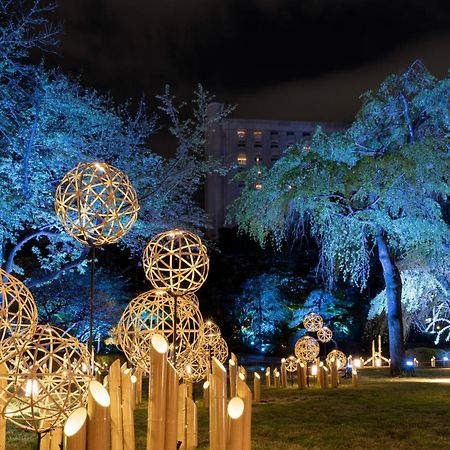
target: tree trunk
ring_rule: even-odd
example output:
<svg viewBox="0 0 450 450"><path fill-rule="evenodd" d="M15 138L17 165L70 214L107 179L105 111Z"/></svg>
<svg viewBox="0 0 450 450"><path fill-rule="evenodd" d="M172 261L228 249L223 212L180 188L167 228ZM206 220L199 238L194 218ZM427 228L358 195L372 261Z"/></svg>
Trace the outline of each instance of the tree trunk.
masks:
<svg viewBox="0 0 450 450"><path fill-rule="evenodd" d="M386 286L387 304L388 331L389 337L389 349L391 361L390 371L392 376L397 376L401 374L404 369L405 359L404 336L403 330L402 309L401 303L402 283L399 271L395 263L393 256L390 254L386 239L386 233L380 229L376 237L379 259L383 269L383 274Z"/></svg>

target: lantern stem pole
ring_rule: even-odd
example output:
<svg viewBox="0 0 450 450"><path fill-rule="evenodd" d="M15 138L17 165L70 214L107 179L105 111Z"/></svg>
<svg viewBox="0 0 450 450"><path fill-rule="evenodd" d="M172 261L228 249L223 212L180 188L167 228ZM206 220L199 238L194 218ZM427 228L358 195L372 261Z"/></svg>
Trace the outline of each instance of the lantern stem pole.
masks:
<svg viewBox="0 0 450 450"><path fill-rule="evenodd" d="M90 305L89 328L89 340L88 349L90 353L92 353L93 345L93 331L94 309L94 301L95 279L95 246L91 246L91 263L90 286Z"/></svg>
<svg viewBox="0 0 450 450"><path fill-rule="evenodd" d="M173 338L173 364L175 368L176 366L176 350L177 330L177 308L178 298L175 294L174 299L174 309Z"/></svg>
<svg viewBox="0 0 450 450"><path fill-rule="evenodd" d="M41 433L39 432L37 432L37 443L36 450L40 450L40 445L42 437Z"/></svg>

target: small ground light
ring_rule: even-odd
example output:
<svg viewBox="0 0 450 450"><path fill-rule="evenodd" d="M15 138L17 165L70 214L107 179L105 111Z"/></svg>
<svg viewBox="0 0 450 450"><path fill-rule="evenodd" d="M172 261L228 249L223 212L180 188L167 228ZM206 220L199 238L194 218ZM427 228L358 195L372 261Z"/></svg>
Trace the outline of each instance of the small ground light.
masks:
<svg viewBox="0 0 450 450"><path fill-rule="evenodd" d="M361 366L361 360L358 358L357 358L353 360L353 363L356 368L360 368Z"/></svg>
<svg viewBox="0 0 450 450"><path fill-rule="evenodd" d="M444 361L448 361L450 359L446 356L444 356L443 359Z"/></svg>
<svg viewBox="0 0 450 450"><path fill-rule="evenodd" d="M317 365L313 365L311 368L311 375L313 376L317 376Z"/></svg>
<svg viewBox="0 0 450 450"><path fill-rule="evenodd" d="M407 366L412 367L414 366L414 362L409 360L406 362L406 364Z"/></svg>

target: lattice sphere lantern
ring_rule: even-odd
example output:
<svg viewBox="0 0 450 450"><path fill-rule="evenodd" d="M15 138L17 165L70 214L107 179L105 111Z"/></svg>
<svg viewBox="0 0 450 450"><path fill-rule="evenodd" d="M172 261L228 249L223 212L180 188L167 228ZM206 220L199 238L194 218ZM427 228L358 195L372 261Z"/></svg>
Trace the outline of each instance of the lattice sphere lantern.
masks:
<svg viewBox="0 0 450 450"><path fill-rule="evenodd" d="M67 233L84 244L92 246L99 246L115 243L127 233L136 221L139 208L137 195L127 175L115 167L102 162L92 162L88 163L80 163L65 175L57 188L55 196L55 211Z"/></svg>
<svg viewBox="0 0 450 450"><path fill-rule="evenodd" d="M93 379L90 354L86 346L62 330L46 325L38 325L31 340L13 339L17 345L16 356L8 360L9 379L5 389L7 401L0 412L4 414L6 418L21 428L40 433L44 433L58 426L62 426L72 411L84 405L86 401L89 382Z"/></svg>
<svg viewBox="0 0 450 450"><path fill-rule="evenodd" d="M194 292L198 290L206 280L209 268L209 260L206 247L198 236L190 232L176 229L155 235L148 244L144 252L143 259L143 265L146 277L155 288L160 289L165 289L174 295L178 296L190 292Z"/></svg>
<svg viewBox="0 0 450 450"><path fill-rule="evenodd" d="M316 332L321 328L323 327L323 318L318 314L312 312L312 313L307 314L304 318L303 323L307 331L312 332Z"/></svg>
<svg viewBox="0 0 450 450"><path fill-rule="evenodd" d="M297 371L298 363L298 359L294 356L292 355L287 358L286 357L285 364L286 370L289 372L293 372Z"/></svg>
<svg viewBox="0 0 450 450"><path fill-rule="evenodd" d="M315 360L319 354L320 350L320 346L316 339L312 337L308 336L304 336L299 339L295 345L295 354L300 361L311 362Z"/></svg>
<svg viewBox="0 0 450 450"><path fill-rule="evenodd" d="M341 351L336 349L334 350L333 350L328 354L326 358L326 362L328 366L331 366L333 360L337 360L337 362L338 370L342 369L346 366L347 362L347 358L345 354Z"/></svg>
<svg viewBox="0 0 450 450"><path fill-rule="evenodd" d="M317 336L319 341L323 343L326 343L331 341L333 337L333 335L332 330L325 326L323 327L317 331Z"/></svg>
<svg viewBox="0 0 450 450"><path fill-rule="evenodd" d="M32 294L22 282L7 272L0 268L0 363L7 356L5 352L1 351L2 344L8 337L20 337L24 338L28 335L34 333L38 318L38 310Z"/></svg>
<svg viewBox="0 0 450 450"><path fill-rule="evenodd" d="M221 331L218 325L214 323L214 322L210 320L206 320L204 323L201 336L203 346L208 347L208 346L213 347L218 343L221 338Z"/></svg>
<svg viewBox="0 0 450 450"><path fill-rule="evenodd" d="M198 382L206 378L209 371L210 364L208 352L203 347L199 347L189 352L185 352L177 361L178 373L184 380L192 382Z"/></svg>
<svg viewBox="0 0 450 450"><path fill-rule="evenodd" d="M227 343L223 337L219 337L221 338L215 343L215 345L210 348L210 358L214 357L220 361L223 365L227 361L229 352Z"/></svg>
<svg viewBox="0 0 450 450"><path fill-rule="evenodd" d="M173 352L173 346L175 311L175 298L165 291L161 290L152 290L139 295L130 302L123 313L115 331L120 346L130 362L148 373L150 366L151 337L156 333L160 334L166 338L171 352ZM176 348L177 360L180 355L193 349L199 339L203 325L203 319L199 309L190 297L186 299L182 296L177 298L176 339Z"/></svg>

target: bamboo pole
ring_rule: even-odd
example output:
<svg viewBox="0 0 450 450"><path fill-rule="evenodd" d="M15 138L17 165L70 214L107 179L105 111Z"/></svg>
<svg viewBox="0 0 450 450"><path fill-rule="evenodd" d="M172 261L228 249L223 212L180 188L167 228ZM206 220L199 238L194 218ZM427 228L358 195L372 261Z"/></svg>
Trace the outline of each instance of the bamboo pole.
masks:
<svg viewBox="0 0 450 450"><path fill-rule="evenodd" d="M51 443L51 432L49 431L42 435L41 436L39 443L39 450L52 450L50 449Z"/></svg>
<svg viewBox="0 0 450 450"><path fill-rule="evenodd" d="M322 384L322 388L324 389L328 389L329 385L329 372L328 367L327 367L324 365L323 364L321 368L322 372L321 376Z"/></svg>
<svg viewBox="0 0 450 450"><path fill-rule="evenodd" d="M283 388L287 388L287 375L286 364L286 360L284 357L281 361L281 387Z"/></svg>
<svg viewBox="0 0 450 450"><path fill-rule="evenodd" d="M375 351L375 340L373 340L372 343L372 367L375 367L376 352Z"/></svg>
<svg viewBox="0 0 450 450"><path fill-rule="evenodd" d="M203 384L203 404L206 409L210 408L209 407L210 388L210 383L209 381L205 381Z"/></svg>
<svg viewBox="0 0 450 450"><path fill-rule="evenodd" d="M89 383L88 396L88 415L87 438L87 450L110 450L110 398L108 393L101 383L95 380Z"/></svg>
<svg viewBox="0 0 450 450"><path fill-rule="evenodd" d="M151 339L151 362L149 382L148 422L147 433L147 450L164 449L165 443L165 430L166 426L165 422L166 414L167 387L168 355L168 344L165 338L159 334L154 334Z"/></svg>
<svg viewBox="0 0 450 450"><path fill-rule="evenodd" d="M274 376L275 384L275 388L280 388L280 374L279 372L274 370Z"/></svg>
<svg viewBox="0 0 450 450"><path fill-rule="evenodd" d="M304 363L303 362L299 362L297 368L297 380L298 388L301 389L305 389L306 387L306 367Z"/></svg>
<svg viewBox="0 0 450 450"><path fill-rule="evenodd" d="M239 366L239 370L238 372L243 374L245 378L246 381L247 379L247 371L244 366Z"/></svg>
<svg viewBox="0 0 450 450"><path fill-rule="evenodd" d="M225 450L226 445L227 413L226 396L227 398L227 376L225 367L221 364L217 358L213 357L212 362L212 376L210 414L210 450Z"/></svg>
<svg viewBox="0 0 450 450"><path fill-rule="evenodd" d="M50 450L61 450L61 448L63 440L63 428L61 427L57 427L51 431L50 436L51 441L50 442Z"/></svg>
<svg viewBox="0 0 450 450"><path fill-rule="evenodd" d="M265 371L265 381L266 387L270 387L271 385L271 371L270 367L267 367Z"/></svg>
<svg viewBox="0 0 450 450"><path fill-rule="evenodd" d="M86 450L87 432L87 411L85 407L80 407L73 411L68 418L65 424L63 432L64 436L64 442L63 446L64 450Z"/></svg>
<svg viewBox="0 0 450 450"><path fill-rule="evenodd" d="M229 374L230 394L230 398L232 398L236 396L237 373L237 368L236 363L233 359L229 359Z"/></svg>
<svg viewBox="0 0 450 450"><path fill-rule="evenodd" d="M254 372L254 403L260 403L260 390L261 392L260 383L260 375L256 372Z"/></svg>
<svg viewBox="0 0 450 450"><path fill-rule="evenodd" d="M186 444L186 449L189 450L196 448L198 445L198 438L197 415L197 411L195 402L191 398L187 397L186 400L186 439L187 437Z"/></svg>
<svg viewBox="0 0 450 450"><path fill-rule="evenodd" d="M331 387L333 388L337 388L338 386L338 373L337 360L338 359L334 358L333 359L331 362Z"/></svg>
<svg viewBox="0 0 450 450"><path fill-rule="evenodd" d="M244 378L241 373L238 378L237 394L244 402L244 408L243 431L243 437L242 450L251 450L251 428L252 406L252 394L250 389L246 383Z"/></svg>
<svg viewBox="0 0 450 450"><path fill-rule="evenodd" d="M238 359L236 355L235 355L232 351L230 356L233 361L234 361L236 366L237 366Z"/></svg>
<svg viewBox="0 0 450 450"><path fill-rule="evenodd" d="M138 368L137 368L135 372L135 375L137 379L136 384L136 404L139 405L142 401L142 369Z"/></svg>
<svg viewBox="0 0 450 450"><path fill-rule="evenodd" d="M227 408L228 418L228 422L227 441L226 450L242 450L243 446L243 437L244 415L244 401L239 397L235 397L230 400Z"/></svg>
<svg viewBox="0 0 450 450"><path fill-rule="evenodd" d="M181 383L178 387L177 408L178 406L177 423L177 440L181 443L180 450L186 450L187 440L187 387L185 383Z"/></svg>
<svg viewBox="0 0 450 450"><path fill-rule="evenodd" d="M122 415L123 437L123 446L124 450L135 450L135 440L134 417L134 399L133 384L131 378L131 369L126 369L125 371L121 371Z"/></svg>
<svg viewBox="0 0 450 450"><path fill-rule="evenodd" d="M121 371L120 360L116 359L111 365L109 371L109 391L111 402L110 415L111 413L111 450L124 450L123 426L122 405L121 378Z"/></svg>
<svg viewBox="0 0 450 450"><path fill-rule="evenodd" d="M355 389L358 385L358 375L356 367L353 366L352 369L352 385Z"/></svg>
<svg viewBox="0 0 450 450"><path fill-rule="evenodd" d="M0 450L6 450L6 416L2 413L6 405L6 389L8 382L8 369L5 363L0 364Z"/></svg>
<svg viewBox="0 0 450 450"><path fill-rule="evenodd" d="M164 450L177 450L177 436L178 408L178 393L179 377L173 365L168 361L167 372L166 406L165 419L165 437Z"/></svg>
<svg viewBox="0 0 450 450"><path fill-rule="evenodd" d="M136 409L137 402L136 401L136 388L137 378L135 374L131 374L130 377L132 390L131 403L133 411Z"/></svg>

